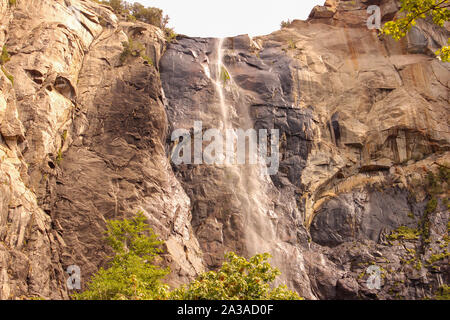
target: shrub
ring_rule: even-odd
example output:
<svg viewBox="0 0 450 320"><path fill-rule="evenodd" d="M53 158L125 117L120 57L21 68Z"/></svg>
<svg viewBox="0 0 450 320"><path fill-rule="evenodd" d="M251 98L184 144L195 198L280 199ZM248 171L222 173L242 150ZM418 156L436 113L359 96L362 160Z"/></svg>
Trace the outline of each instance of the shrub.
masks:
<svg viewBox="0 0 450 320"><path fill-rule="evenodd" d="M151 7L145 8L142 4L138 3L134 3L131 8L131 13L136 19L156 26L162 28L163 26L163 12L162 10L158 8Z"/></svg>
<svg viewBox="0 0 450 320"><path fill-rule="evenodd" d="M427 204L425 211L426 216L427 215L431 214L436 211L438 203L437 199L433 197Z"/></svg>
<svg viewBox="0 0 450 320"><path fill-rule="evenodd" d="M450 253L446 251L444 251L444 252L436 254L431 255L430 260L429 258L427 262L430 264L432 264L436 262L444 259L450 256Z"/></svg>
<svg viewBox="0 0 450 320"><path fill-rule="evenodd" d="M286 21L282 21L280 25L281 27L281 29L288 27L290 27L288 26L292 23L291 22L289 19Z"/></svg>
<svg viewBox="0 0 450 320"><path fill-rule="evenodd" d="M144 60L145 61L149 64L149 65L154 66L153 60L151 58L144 54L141 55L141 56Z"/></svg>
<svg viewBox="0 0 450 320"><path fill-rule="evenodd" d="M224 86L231 78L227 70L224 66L221 67L220 78Z"/></svg>
<svg viewBox="0 0 450 320"><path fill-rule="evenodd" d="M124 1L120 0L110 0L106 3L108 4L113 8L114 12L119 14L123 12L125 8L125 6Z"/></svg>
<svg viewBox="0 0 450 320"><path fill-rule="evenodd" d="M145 48L143 44L137 41L135 41L130 38L128 42L123 42L124 49L119 58L121 64L123 64L129 56L136 57L140 56L145 59L149 59L145 54Z"/></svg>
<svg viewBox="0 0 450 320"><path fill-rule="evenodd" d="M442 183L444 183L444 182L450 185L450 169L448 166L448 164L444 165L446 166L440 166L439 171L439 178Z"/></svg>
<svg viewBox="0 0 450 320"><path fill-rule="evenodd" d="M174 42L176 39L177 35L172 28L165 27L164 30L166 38L166 40L170 43Z"/></svg>
<svg viewBox="0 0 450 320"><path fill-rule="evenodd" d="M63 159L62 150L62 148L59 148L56 158L56 163L59 164L60 164Z"/></svg>
<svg viewBox="0 0 450 320"><path fill-rule="evenodd" d="M18 0L9 0L9 4L10 8L11 6L15 6L17 1Z"/></svg>
<svg viewBox="0 0 450 320"><path fill-rule="evenodd" d="M442 192L442 187L440 181L436 175L431 171L430 170L427 174L426 185L427 190L429 194L433 195L438 194Z"/></svg>
<svg viewBox="0 0 450 320"><path fill-rule="evenodd" d="M294 292L289 290L283 285L271 290L271 284L280 273L278 269L272 267L267 261L270 257L268 253L256 255L248 260L233 253L228 253L225 255L226 261L217 272L213 271L201 274L198 278L188 285L175 290L171 294L169 298L183 300L297 300L302 299Z"/></svg>
<svg viewBox="0 0 450 320"><path fill-rule="evenodd" d="M136 17L132 16L134 15L128 14L127 17L127 21L131 22L135 22L137 20Z"/></svg>
<svg viewBox="0 0 450 320"><path fill-rule="evenodd" d="M6 46L5 44L2 48L2 51L0 57L0 65L3 65L9 61L10 61L10 56L7 50Z"/></svg>
<svg viewBox="0 0 450 320"><path fill-rule="evenodd" d="M429 241L430 235L430 220L429 222L430 215L436 211L438 203L438 200L434 197L432 197L428 202L425 209L424 213L421 219L420 224L421 231L424 241Z"/></svg>
<svg viewBox="0 0 450 320"><path fill-rule="evenodd" d="M387 240L415 240L419 238L419 236L420 232L416 229L412 229L405 226L400 226L396 231L391 233L387 238L389 239Z"/></svg>
<svg viewBox="0 0 450 320"><path fill-rule="evenodd" d="M294 40L289 40L288 43L288 48L292 50L296 49L297 48Z"/></svg>

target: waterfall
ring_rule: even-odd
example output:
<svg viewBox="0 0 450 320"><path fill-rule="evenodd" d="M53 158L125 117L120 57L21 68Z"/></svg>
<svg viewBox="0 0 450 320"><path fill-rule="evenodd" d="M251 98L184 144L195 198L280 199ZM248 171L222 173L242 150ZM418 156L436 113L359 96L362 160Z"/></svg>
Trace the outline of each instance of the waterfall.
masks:
<svg viewBox="0 0 450 320"><path fill-rule="evenodd" d="M208 134L207 139L192 143L193 149L202 152L199 163L179 169L193 202L193 223L197 235L201 240L205 259L213 268L219 265L224 253L231 250L247 257L267 252L272 255L272 263L283 272L279 281L288 283L293 289L298 281L302 283L307 279L303 257L298 241L303 241L303 229L297 229L297 218L298 208L295 199L289 198L276 187L267 173L267 165L265 161L258 161L260 156L258 148L265 145L260 139L256 144L257 163L249 161L250 155L249 141L242 142L244 138L240 134L241 144L247 144L245 154L241 153L241 163L237 162L235 157L239 148L235 140L228 144L229 132L233 132L235 138L238 134L256 128L251 111L251 105L254 101L251 90L239 87L240 81L247 81L245 77L248 67L241 59L242 48L236 47L233 38L199 40L187 39L177 47L173 48L172 54L167 54L165 77L169 90L180 86L181 92L171 92L172 104L169 109L171 121L191 134L192 122L194 122L194 138ZM228 159L228 148L232 148L232 158ZM251 131L252 137L257 132Z"/></svg>
<svg viewBox="0 0 450 320"><path fill-rule="evenodd" d="M253 165L248 163L241 165L230 163L220 166L225 172L224 177L228 177L223 182L224 191L233 193L233 198L238 201L238 207L236 213L240 215L243 221L244 233L245 254L251 256L260 253L269 252L272 256L272 263L281 270L283 275L278 281L282 282L294 278L303 278L305 273L303 256L298 248L294 244L283 241L284 227L279 225L281 211L273 204L279 202L280 194L267 174L263 174L266 164L260 161ZM228 54L233 55L224 47L225 39L219 39L217 43L215 59L211 64L215 73L214 77L209 76L214 85L218 99L219 114L223 132L238 128L246 130L254 127L253 119L250 115L250 107L243 97L245 97L245 93L233 79L233 75L230 69L225 65L224 58Z"/></svg>
<svg viewBox="0 0 450 320"><path fill-rule="evenodd" d="M229 75L228 71L223 63L223 53L222 49L224 38L220 38L218 43L217 48L216 74L215 81L214 81L217 93L219 97L219 101L222 118L223 130L230 128L230 125L228 109L226 105L225 98L224 88L225 84L224 77L224 72L226 72L226 75Z"/></svg>
<svg viewBox="0 0 450 320"><path fill-rule="evenodd" d="M275 214L266 196L266 190L270 182L270 178L262 173L264 164L261 164L258 160L258 164L248 164L240 165L233 163L225 163L225 169L228 176L238 178L229 180L228 187L239 201L240 205L240 211L244 219L247 253L251 255L264 252L271 252L276 242L275 228L272 224L271 219ZM240 95L239 91L239 87L234 81L231 73L224 63L224 53L227 49L222 48L226 39L218 39L216 51L216 60L213 64L215 75L213 81L218 98L222 127L223 132L231 132L232 129L237 129L232 123L239 124L239 127L244 130L253 128L253 122L250 116L248 105L239 99ZM237 109L240 115L231 119L232 116L237 114ZM249 157L247 153L246 157L247 161Z"/></svg>

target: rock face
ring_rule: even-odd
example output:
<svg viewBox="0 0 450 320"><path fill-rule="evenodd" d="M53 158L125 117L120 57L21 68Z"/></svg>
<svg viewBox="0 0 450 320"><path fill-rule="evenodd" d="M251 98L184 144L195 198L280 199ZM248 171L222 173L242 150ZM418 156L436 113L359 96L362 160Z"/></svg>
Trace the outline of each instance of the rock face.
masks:
<svg viewBox="0 0 450 320"><path fill-rule="evenodd" d="M266 36L204 39L181 36L167 44L162 30L144 23L121 21L108 6L81 0L18 1L14 7L6 0L0 0L0 47L5 44L11 56L0 75L0 299L15 299L36 296L54 299L69 299L65 271L69 265L80 265L83 284L106 260L109 250L101 236L107 220L131 216L141 210L165 243L164 263L173 269L168 282L174 287L191 279L202 270L218 268L226 251L232 250L247 256L260 252L270 252L284 275L279 279L308 299L417 299L433 297L438 287L449 283L448 219L450 135L449 124L449 65L436 60L433 52L446 42L450 32L422 21L401 41L395 42L366 27L368 5L380 5L383 22L393 18L399 9L396 1L329 1L313 10L308 21L293 21L288 27ZM193 130L195 121L201 121L203 128L279 129L280 168L274 176L261 175L261 165L237 165L175 164L170 161L175 145L170 136L175 129ZM368 287L369 267L373 265L380 273L380 289ZM125 56L124 46L129 42L143 44L143 54Z"/></svg>
<svg viewBox="0 0 450 320"><path fill-rule="evenodd" d="M2 299L34 295L50 298L68 298L65 271L69 265L80 265L82 279L86 279L105 262L108 251L102 238L106 219L128 216L140 210L148 216L155 231L166 240L166 263L171 266L173 285L204 270L198 243L190 225L190 201L171 171L164 146L168 127L157 68L164 45L163 32L157 28L141 23L121 23L110 9L87 1L48 1L18 1L17 6L7 10L5 15L9 17L7 47L12 57L5 67L14 77L14 88L2 73L2 127L2 160L1 227ZM144 44L148 61L140 57L128 57L122 62L123 43L132 38Z"/></svg>

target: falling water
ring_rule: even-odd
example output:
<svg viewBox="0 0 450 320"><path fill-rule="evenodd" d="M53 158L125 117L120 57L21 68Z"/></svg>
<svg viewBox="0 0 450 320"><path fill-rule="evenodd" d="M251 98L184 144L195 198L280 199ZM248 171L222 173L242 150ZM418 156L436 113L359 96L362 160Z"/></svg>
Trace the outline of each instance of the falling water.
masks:
<svg viewBox="0 0 450 320"><path fill-rule="evenodd" d="M283 282L287 279L298 279L305 276L303 256L298 247L282 240L284 231L282 226L278 225L280 218L274 203L280 203L280 194L273 184L270 177L263 173L266 165L263 161L253 166L247 162L245 165L229 164L222 166L225 171L225 179L224 184L225 188L233 193L233 198L237 199L239 206L236 213L241 215L244 229L245 254L249 256L259 253L268 252L272 254L272 263L280 269L283 275L278 281ZM219 102L221 121L223 125L223 130L232 129L236 126L246 130L254 127L248 104L241 97L246 95L234 81L232 74L223 61L225 54L229 54L224 47L224 39L218 40L215 65L215 80L211 79L214 83Z"/></svg>
<svg viewBox="0 0 450 320"><path fill-rule="evenodd" d="M235 160L229 161L220 161L220 164L195 167L189 171L189 184L193 186L193 195L199 209L196 213L198 230L211 230L208 224L212 224L218 230L210 258L212 264L219 263L217 253L222 250L234 250L248 257L258 253L268 252L272 254L272 263L281 270L284 278L278 280L283 281L288 280L292 288L298 283L304 283L307 279L302 253L296 243L298 232L294 229L297 209L295 200L287 199L274 185L270 177L266 173L266 164L262 161L251 165L248 160L244 165L237 164ZM194 101L213 101L209 104L198 106L198 113L194 111L196 120L200 120L209 128L219 129L225 139L230 131L238 129L246 130L254 128L249 102L252 97L247 90L240 87L233 77L233 73L239 74L239 56L236 51L228 48L229 40L226 38L202 42L207 45L199 55L194 53L190 55L200 64L209 83L205 91L200 91L198 97L193 97ZM204 249L207 256L211 244L208 235ZM236 154L237 146L233 142L231 153ZM184 116L183 112L175 113L174 118ZM178 52L181 60L189 55ZM172 73L176 72L174 63L172 63ZM246 152L245 159L249 158L250 153ZM229 144L225 142L224 146L228 148ZM218 204L211 208L211 203ZM224 149L226 155L229 149ZM185 119L179 119L181 123Z"/></svg>
<svg viewBox="0 0 450 320"><path fill-rule="evenodd" d="M240 204L240 211L244 220L247 253L250 255L258 253L272 251L276 243L275 229L271 221L275 214L272 205L267 197L267 186L270 184L268 176L262 174L264 164L259 164L253 165L249 164L241 165L227 163L225 169L228 177L235 177L229 180L229 187ZM214 83L217 95L219 99L220 114L222 118L223 130L234 129L233 123L238 123L241 128L245 130L253 127L253 122L251 119L248 107L239 97L239 87L233 80L232 74L225 65L223 60L225 50L223 46L225 39L219 39L217 45L216 60L214 64L215 68L215 78L211 79ZM237 109L240 115L236 117ZM240 105L235 105L237 101ZM238 119L231 119L233 117Z"/></svg>
<svg viewBox="0 0 450 320"><path fill-rule="evenodd" d="M219 96L219 101L223 124L223 129L227 129L230 128L228 109L225 103L225 99L224 88L225 84L223 80L223 72L228 72L226 68L223 63L223 53L222 48L224 40L222 37L219 41L217 48L216 76L215 84L216 90Z"/></svg>

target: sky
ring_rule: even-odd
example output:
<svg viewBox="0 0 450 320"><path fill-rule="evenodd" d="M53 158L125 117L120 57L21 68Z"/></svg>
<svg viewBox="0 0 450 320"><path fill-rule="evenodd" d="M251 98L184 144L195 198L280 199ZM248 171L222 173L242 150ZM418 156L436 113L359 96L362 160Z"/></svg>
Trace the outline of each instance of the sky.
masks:
<svg viewBox="0 0 450 320"><path fill-rule="evenodd" d="M175 29L176 33L192 36L205 37L222 37L246 34L253 36L264 35L269 34L279 29L281 21L289 19L297 19L306 20L314 5L323 5L326 0L143 0L133 1L128 0L128 2L138 2L148 7L157 7L162 9L170 18L169 26Z"/></svg>

